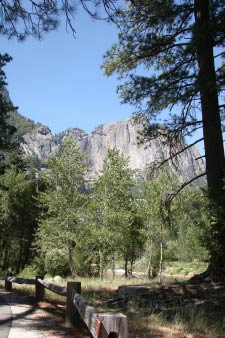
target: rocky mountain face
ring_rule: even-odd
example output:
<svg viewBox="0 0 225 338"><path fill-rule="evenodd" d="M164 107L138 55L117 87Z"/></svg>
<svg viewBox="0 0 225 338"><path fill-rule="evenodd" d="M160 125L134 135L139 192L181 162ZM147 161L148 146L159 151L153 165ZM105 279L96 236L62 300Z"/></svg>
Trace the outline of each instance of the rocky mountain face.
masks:
<svg viewBox="0 0 225 338"><path fill-rule="evenodd" d="M117 148L125 157L129 158L130 167L138 170L141 175L145 176L149 166L153 161L167 158L170 150L157 139L147 145L140 145L137 140L140 126L135 125L131 119L128 119L99 126L90 134L78 128L72 128L67 130L59 135L54 136L49 128L44 126L39 126L23 136L21 146L26 156L35 156L42 160L46 160L50 155L55 153L59 148L64 137L69 136L75 141L79 148L85 155L88 166L87 180L90 184L95 180L96 176L101 170L103 165L103 161L109 148ZM205 170L203 159L198 159L199 153L195 147L192 147L180 155L179 162L179 173L182 180L187 180L201 173Z"/></svg>

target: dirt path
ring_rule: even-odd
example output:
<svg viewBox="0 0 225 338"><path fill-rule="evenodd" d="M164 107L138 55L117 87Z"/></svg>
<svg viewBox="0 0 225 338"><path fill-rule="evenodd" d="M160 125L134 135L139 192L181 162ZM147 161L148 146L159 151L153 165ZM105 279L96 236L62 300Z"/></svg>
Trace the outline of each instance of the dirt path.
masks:
<svg viewBox="0 0 225 338"><path fill-rule="evenodd" d="M33 297L24 296L13 293L10 293L0 289L0 338L54 338L65 337L70 338L74 337L79 338L87 338L89 337L85 331L80 329L66 327L64 323L64 316L65 310L63 305L57 304L51 304L43 302L35 303Z"/></svg>

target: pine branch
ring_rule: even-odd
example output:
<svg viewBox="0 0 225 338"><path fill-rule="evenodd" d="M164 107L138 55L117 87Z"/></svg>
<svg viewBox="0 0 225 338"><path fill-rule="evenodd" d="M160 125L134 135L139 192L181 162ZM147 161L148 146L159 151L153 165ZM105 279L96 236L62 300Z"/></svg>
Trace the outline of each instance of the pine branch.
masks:
<svg viewBox="0 0 225 338"><path fill-rule="evenodd" d="M207 157L206 156L206 155L202 155L204 156L200 156L196 158L194 159L197 160Z"/></svg>
<svg viewBox="0 0 225 338"><path fill-rule="evenodd" d="M196 176L190 180L185 182L180 186L177 191L172 193L167 196L168 197L166 203L172 204L171 203L175 196L176 197L179 192L181 191L187 186L196 180L206 175L206 172L202 173Z"/></svg>
<svg viewBox="0 0 225 338"><path fill-rule="evenodd" d="M171 160L178 156L182 153L196 144L204 140L204 138L201 138L197 140L191 144L190 144L183 148L179 151L174 154L169 154L172 155L167 158L161 161L159 162L161 163L155 163L159 161L155 161L153 164L154 167L153 170L157 170L167 163Z"/></svg>
<svg viewBox="0 0 225 338"><path fill-rule="evenodd" d="M225 52L222 52L214 56L214 59L222 55L225 55Z"/></svg>

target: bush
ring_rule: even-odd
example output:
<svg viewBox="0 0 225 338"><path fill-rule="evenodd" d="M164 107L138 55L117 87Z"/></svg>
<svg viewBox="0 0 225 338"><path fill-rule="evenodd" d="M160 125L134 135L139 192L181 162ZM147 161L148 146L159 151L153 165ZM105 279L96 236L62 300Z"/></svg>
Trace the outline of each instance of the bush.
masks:
<svg viewBox="0 0 225 338"><path fill-rule="evenodd" d="M38 267L34 265L29 265L28 267L27 265L19 275L20 277L25 278L31 278L39 275L40 274L38 270Z"/></svg>
<svg viewBox="0 0 225 338"><path fill-rule="evenodd" d="M45 269L46 272L53 276L57 275L66 276L68 275L70 270L69 269L67 253L65 250L59 249L54 249L52 250L46 254L44 261Z"/></svg>

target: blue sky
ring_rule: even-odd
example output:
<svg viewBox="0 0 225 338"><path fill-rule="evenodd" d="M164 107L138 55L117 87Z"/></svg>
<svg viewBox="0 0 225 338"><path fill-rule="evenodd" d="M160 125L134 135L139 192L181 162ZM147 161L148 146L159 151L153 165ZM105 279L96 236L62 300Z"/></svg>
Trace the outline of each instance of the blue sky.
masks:
<svg viewBox="0 0 225 338"><path fill-rule="evenodd" d="M121 105L116 89L118 83L117 76L105 77L100 66L103 61L103 55L117 39L117 32L114 26L104 21L94 20L80 9L76 14L75 19L76 38L73 37L72 32L67 32L65 26L62 22L59 29L44 36L42 42L29 37L25 42L19 42L15 39L11 40L1 37L1 53L8 52L14 59L7 65L6 70L9 94L14 104L19 107L19 112L23 115L50 128L54 134L69 128L78 127L90 133L99 125L117 120L125 119L132 115L134 108L129 105ZM203 152L202 144L198 145L199 151Z"/></svg>
<svg viewBox="0 0 225 338"><path fill-rule="evenodd" d="M85 12L79 11L75 16L76 39L71 32L66 32L63 22L58 30L47 34L41 42L30 38L21 43L14 40L1 39L1 53L7 52L13 57L13 61L6 67L7 80L9 92L14 105L18 106L21 114L35 121L48 126L55 133L62 131L70 127L78 127L90 133L97 126L104 123L127 118L132 114L133 108L128 105L121 105L116 92L117 81L116 77L106 78L100 66L103 60L103 55L116 39L116 31L113 25L91 19Z"/></svg>

